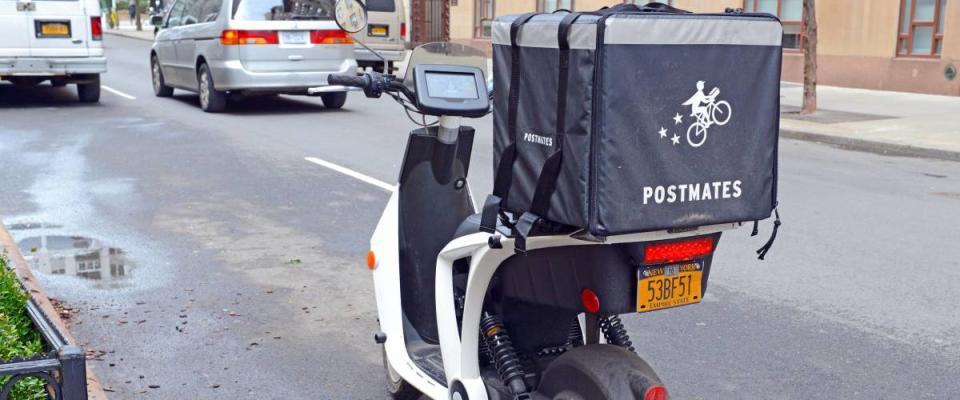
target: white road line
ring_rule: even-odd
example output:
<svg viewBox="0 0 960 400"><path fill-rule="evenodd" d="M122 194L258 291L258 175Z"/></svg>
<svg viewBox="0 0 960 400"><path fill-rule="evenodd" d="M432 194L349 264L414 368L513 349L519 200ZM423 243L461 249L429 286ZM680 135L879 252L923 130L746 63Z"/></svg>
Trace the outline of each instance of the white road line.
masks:
<svg viewBox="0 0 960 400"><path fill-rule="evenodd" d="M133 96L122 92L112 88L105 85L100 86L106 90L112 93L121 97L126 98L130 100L136 100L136 97Z"/></svg>
<svg viewBox="0 0 960 400"><path fill-rule="evenodd" d="M328 168L340 173L354 178L393 193L397 188L396 187L385 182L350 169L324 160L313 157L305 157L304 159L309 162Z"/></svg>

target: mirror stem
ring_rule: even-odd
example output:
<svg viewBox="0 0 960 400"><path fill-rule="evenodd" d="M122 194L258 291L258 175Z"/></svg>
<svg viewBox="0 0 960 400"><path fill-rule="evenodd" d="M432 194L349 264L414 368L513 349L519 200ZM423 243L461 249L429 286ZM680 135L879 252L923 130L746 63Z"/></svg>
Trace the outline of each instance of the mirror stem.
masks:
<svg viewBox="0 0 960 400"><path fill-rule="evenodd" d="M354 42L359 44L365 49L369 51L382 61L384 66L383 70L385 74L390 74L388 61L381 55L375 50L371 48L361 41L355 38L352 34L347 34Z"/></svg>

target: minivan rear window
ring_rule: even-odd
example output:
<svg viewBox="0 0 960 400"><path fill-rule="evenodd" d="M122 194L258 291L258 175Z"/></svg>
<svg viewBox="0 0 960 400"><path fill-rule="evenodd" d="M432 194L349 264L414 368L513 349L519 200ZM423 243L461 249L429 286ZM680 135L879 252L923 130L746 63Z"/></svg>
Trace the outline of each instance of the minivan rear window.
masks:
<svg viewBox="0 0 960 400"><path fill-rule="evenodd" d="M233 19L249 21L280 21L305 20L332 19L334 11L334 0L235 0L233 6Z"/></svg>
<svg viewBox="0 0 960 400"><path fill-rule="evenodd" d="M366 0L366 6L368 11L381 12L396 12L395 4L395 0Z"/></svg>

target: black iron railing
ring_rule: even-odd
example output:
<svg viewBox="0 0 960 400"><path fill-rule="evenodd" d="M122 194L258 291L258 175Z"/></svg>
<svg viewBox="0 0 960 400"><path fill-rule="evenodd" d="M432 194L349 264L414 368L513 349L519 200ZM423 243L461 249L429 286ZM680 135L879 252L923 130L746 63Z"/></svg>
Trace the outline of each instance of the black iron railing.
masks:
<svg viewBox="0 0 960 400"><path fill-rule="evenodd" d="M32 297L26 304L26 309L33 323L40 333L46 346L49 350L46 354L26 359L12 360L0 363L0 377L9 376L10 378L0 389L0 400L11 400L10 395L14 387L20 382L28 378L36 378L43 381L47 390L48 398L55 400L87 400L87 395L85 354L80 347L67 341L64 336L50 320Z"/></svg>

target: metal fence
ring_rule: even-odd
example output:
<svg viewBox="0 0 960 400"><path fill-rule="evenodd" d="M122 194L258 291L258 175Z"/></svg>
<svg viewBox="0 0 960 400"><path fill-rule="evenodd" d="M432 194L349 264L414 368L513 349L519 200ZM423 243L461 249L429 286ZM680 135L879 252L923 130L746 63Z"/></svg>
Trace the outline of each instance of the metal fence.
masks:
<svg viewBox="0 0 960 400"><path fill-rule="evenodd" d="M6 362L0 362L0 376L7 376L11 377L0 389L0 400L9 400L11 392L17 383L29 378L38 378L45 382L48 398L55 400L87 400L86 362L83 350L78 346L67 341L64 336L41 309L32 297L27 303L26 309L35 326L41 334L45 344L49 350L46 354L24 360L13 360Z"/></svg>

